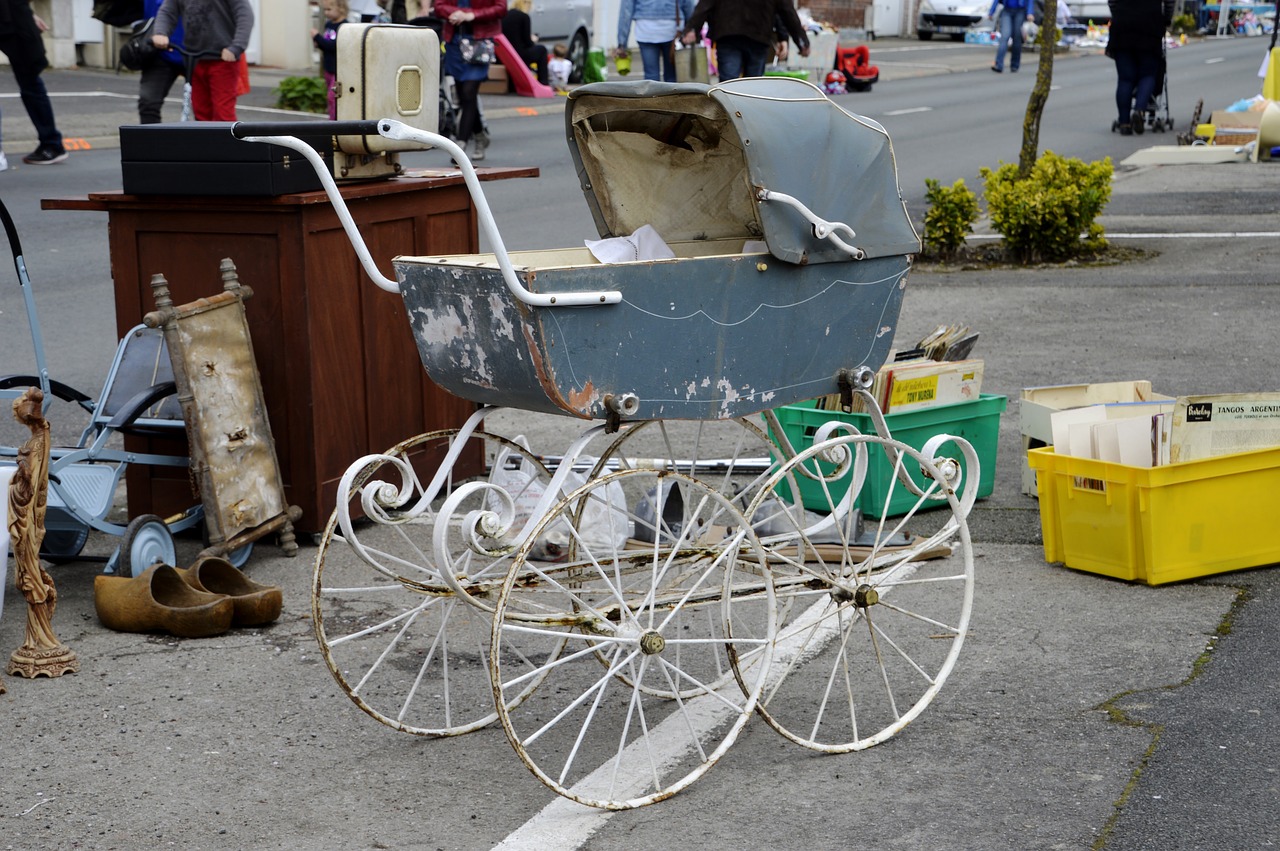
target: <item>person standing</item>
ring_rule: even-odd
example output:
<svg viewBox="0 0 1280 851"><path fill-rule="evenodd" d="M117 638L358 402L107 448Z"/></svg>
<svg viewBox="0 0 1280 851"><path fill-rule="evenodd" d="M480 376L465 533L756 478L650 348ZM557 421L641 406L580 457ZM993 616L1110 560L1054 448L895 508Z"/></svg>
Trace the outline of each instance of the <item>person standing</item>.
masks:
<svg viewBox="0 0 1280 851"><path fill-rule="evenodd" d="M338 30L347 20L350 13L348 0L322 0L321 9L325 20L323 31L312 30L313 42L320 52L323 77L325 82L329 118L334 121L337 117L336 104L337 100L336 85L337 55L336 51Z"/></svg>
<svg viewBox="0 0 1280 851"><path fill-rule="evenodd" d="M242 77L245 72L243 57L255 22L249 0L165 0L158 12L152 41L157 49L168 50L170 38L180 18L186 27L184 36L186 51L197 56L192 75L192 108L197 121L236 121L236 100L242 91Z"/></svg>
<svg viewBox="0 0 1280 851"><path fill-rule="evenodd" d="M997 28L998 38L995 60L991 68L992 72L1003 73L1006 51L1010 54L1010 71L1016 73L1020 67L1023 38L1022 30L1024 22L1033 17L1026 0L994 0L987 16L995 19L997 8L1000 9Z"/></svg>
<svg viewBox="0 0 1280 851"><path fill-rule="evenodd" d="M32 165L51 165L65 161L69 157L63 143L63 138L56 125L51 102L41 76L48 63L41 33L49 28L32 10L28 0L0 0L0 50L8 59L18 86L22 102L37 132L39 143L35 151L23 157L23 162ZM8 168L7 159L0 150L0 172Z"/></svg>
<svg viewBox="0 0 1280 851"><path fill-rule="evenodd" d="M620 0L617 47L614 52L614 57L626 57L633 23L642 61L645 80L676 82L677 78L673 54L673 43L683 25L692 16L694 7L693 0Z"/></svg>
<svg viewBox="0 0 1280 851"><path fill-rule="evenodd" d="M753 77L763 76L769 51L773 44L775 16L781 16L786 29L804 57L809 55L810 45L792 0L699 0L684 29L683 41L687 46L695 43L704 24L708 26L708 34L715 46L718 77L722 81L744 76Z"/></svg>
<svg viewBox="0 0 1280 851"><path fill-rule="evenodd" d="M161 123L163 104L177 78L185 73L185 60L179 50L167 50L155 54L141 70L140 77L138 107L140 124ZM164 0L144 0L144 18L148 19L156 17ZM179 20L170 36L170 45L177 48L183 48L183 26Z"/></svg>
<svg viewBox="0 0 1280 851"><path fill-rule="evenodd" d="M1118 130L1124 135L1144 133L1144 114L1155 93L1162 71L1164 34L1172 19L1173 0L1111 0L1109 7L1112 17L1106 55L1115 60L1117 75L1116 103L1118 114Z"/></svg>
<svg viewBox="0 0 1280 851"><path fill-rule="evenodd" d="M408 20L405 0L378 0L379 6L385 10L390 23L399 24L407 24Z"/></svg>
<svg viewBox="0 0 1280 851"><path fill-rule="evenodd" d="M469 141L476 139L472 159L479 161L485 158L490 139L480 114L479 97L479 86L488 78L489 62L476 63L463 59L460 43L464 37L474 40L492 39L501 33L501 23L508 10L506 0L439 0L435 4L435 14L443 19L442 39L445 43L444 72L454 79L457 91L459 110L457 136L459 145L465 150Z"/></svg>
<svg viewBox="0 0 1280 851"><path fill-rule="evenodd" d="M533 0L511 0L501 25L502 33L525 64L535 72L538 82L549 86L548 57L547 48L538 42L536 36L532 31L531 20L528 13Z"/></svg>

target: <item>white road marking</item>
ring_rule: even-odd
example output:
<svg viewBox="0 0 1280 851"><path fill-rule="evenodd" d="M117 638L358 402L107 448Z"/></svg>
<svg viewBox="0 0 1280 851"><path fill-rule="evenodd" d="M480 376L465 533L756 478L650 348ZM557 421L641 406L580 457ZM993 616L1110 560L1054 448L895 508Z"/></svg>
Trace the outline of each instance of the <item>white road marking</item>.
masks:
<svg viewBox="0 0 1280 851"><path fill-rule="evenodd" d="M1102 235L1107 238L1130 239L1184 239L1188 238L1211 239L1269 238L1280 237L1280 232L1189 232L1167 233L1120 233L1106 232ZM974 234L966 237L967 240L999 240L1003 238L998 234Z"/></svg>
<svg viewBox="0 0 1280 851"><path fill-rule="evenodd" d="M615 813L585 806L558 796L554 801L497 845L493 851L543 851L549 847L567 851L581 847ZM700 735L722 725L730 711L723 701L710 696L704 696L685 702L686 713L671 716L650 730L648 747L655 752L655 761L665 765L682 758L689 749L685 744L678 747L665 746L678 740L687 741L687 725L692 724ZM784 639L777 644L763 693L768 691L787 670L804 641L814 636L805 634L805 626L819 621L828 601L820 598L787 628L792 638ZM615 797L640 796L652 781L650 773L617 779ZM820 642L830 641L839 631L833 628L818 632ZM596 775L613 767L603 766L580 783L585 786L598 779ZM672 726L682 727L682 735L664 735L665 729ZM639 739L626 750L644 745ZM725 687L737 692L736 683L732 682Z"/></svg>
<svg viewBox="0 0 1280 851"><path fill-rule="evenodd" d="M917 113L931 112L933 107L918 107L916 108L910 108L888 111L883 114L887 116L896 116Z"/></svg>
<svg viewBox="0 0 1280 851"><path fill-rule="evenodd" d="M497 845L493 851L543 851L549 847L568 851L581 847L615 813L581 805L566 798L558 797L554 801ZM789 669L803 649L807 658L817 653L841 632L838 622L829 618L817 629L810 628L821 621L830 600L820 598L786 626L786 635L778 641L762 693L766 694ZM687 714L669 717L651 730L649 748L656 751L655 760L665 765L683 757L689 747L662 747L663 743L686 738L687 725L692 724L700 734L721 725L730 711L724 702L708 695L685 702ZM628 778L618 778L616 799L630 794L641 796L653 779L648 773ZM682 728L681 736L664 736L665 728L678 725ZM915 572L915 565L904 565L903 579ZM605 767L580 782L588 786ZM643 744L638 741L628 747L628 751ZM737 691L736 684L724 686Z"/></svg>

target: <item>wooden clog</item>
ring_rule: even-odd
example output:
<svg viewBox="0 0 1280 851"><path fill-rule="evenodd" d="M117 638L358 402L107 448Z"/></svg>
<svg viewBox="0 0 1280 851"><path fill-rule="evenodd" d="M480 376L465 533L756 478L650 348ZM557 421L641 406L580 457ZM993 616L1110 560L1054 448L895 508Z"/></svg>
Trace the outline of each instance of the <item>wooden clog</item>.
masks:
<svg viewBox="0 0 1280 851"><path fill-rule="evenodd" d="M199 560L190 568L177 570L178 575L195 590L230 596L234 606L233 626L240 627L260 626L274 622L280 616L282 609L282 590L277 586L265 585L252 581L226 559L219 557L206 557Z"/></svg>
<svg viewBox="0 0 1280 851"><path fill-rule="evenodd" d="M164 631L180 637L193 638L213 636L226 632L230 628L235 610L231 598L195 589L185 582L173 567L157 563L137 577L95 576L94 584L96 612L103 625L114 630L126 632Z"/></svg>

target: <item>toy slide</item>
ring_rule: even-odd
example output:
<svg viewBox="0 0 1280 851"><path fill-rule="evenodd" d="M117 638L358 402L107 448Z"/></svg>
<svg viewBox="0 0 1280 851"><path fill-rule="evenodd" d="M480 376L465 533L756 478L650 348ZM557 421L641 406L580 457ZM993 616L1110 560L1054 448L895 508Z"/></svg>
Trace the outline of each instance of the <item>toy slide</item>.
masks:
<svg viewBox="0 0 1280 851"><path fill-rule="evenodd" d="M548 98L556 96L551 87L540 83L504 35L499 34L494 38L498 57L505 68L518 94L538 98Z"/></svg>

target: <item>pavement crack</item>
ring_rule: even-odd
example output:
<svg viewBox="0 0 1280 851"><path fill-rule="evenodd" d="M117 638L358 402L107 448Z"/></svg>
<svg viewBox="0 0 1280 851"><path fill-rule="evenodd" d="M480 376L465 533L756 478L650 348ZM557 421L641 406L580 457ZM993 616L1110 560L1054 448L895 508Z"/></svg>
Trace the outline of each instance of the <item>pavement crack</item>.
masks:
<svg viewBox="0 0 1280 851"><path fill-rule="evenodd" d="M1157 750L1165 728L1164 724L1143 720L1117 704L1124 700L1140 694L1166 692L1179 689L1195 681L1206 668L1219 640L1231 633L1236 615L1253 596L1247 587L1231 586L1235 588L1236 594L1230 607L1223 616L1205 648L1193 662L1191 672L1182 680L1176 683L1124 691L1116 694L1094 707L1093 711L1107 712L1109 722L1132 728L1150 731L1151 740L1141 756L1122 792L1113 804L1113 810L1091 847L1091 851L1103 851L1149 762Z"/></svg>

